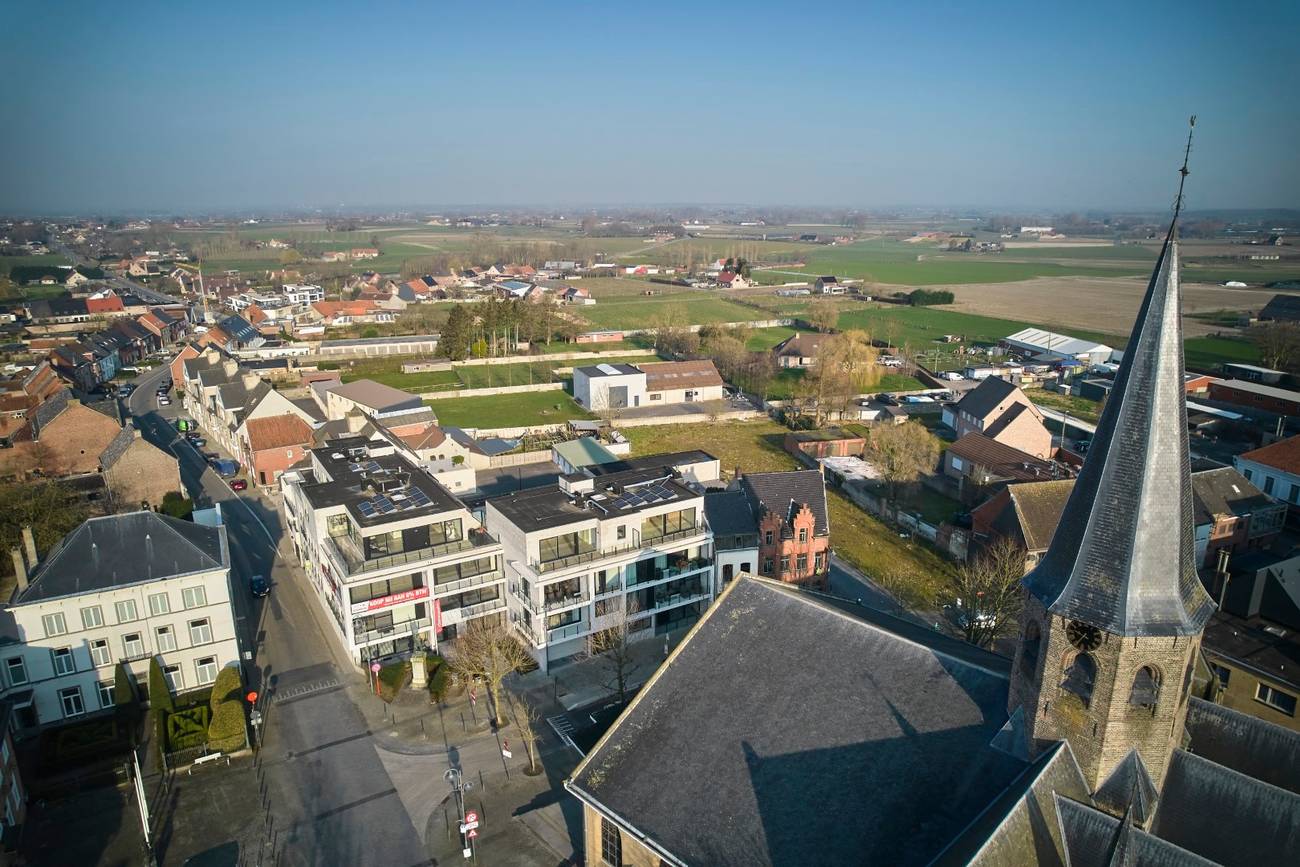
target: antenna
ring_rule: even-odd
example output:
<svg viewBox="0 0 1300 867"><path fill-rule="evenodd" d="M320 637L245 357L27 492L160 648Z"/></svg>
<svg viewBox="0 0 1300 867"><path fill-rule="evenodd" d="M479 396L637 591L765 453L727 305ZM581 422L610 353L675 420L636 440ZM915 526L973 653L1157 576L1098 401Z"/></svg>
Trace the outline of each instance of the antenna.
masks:
<svg viewBox="0 0 1300 867"><path fill-rule="evenodd" d="M1180 182L1178 192L1175 203L1174 216L1176 220L1183 205L1183 192L1186 179L1190 172L1188 168L1194 128L1196 121L1196 116L1192 115L1189 119L1189 130L1185 150L1184 162L1179 171L1180 175Z"/></svg>

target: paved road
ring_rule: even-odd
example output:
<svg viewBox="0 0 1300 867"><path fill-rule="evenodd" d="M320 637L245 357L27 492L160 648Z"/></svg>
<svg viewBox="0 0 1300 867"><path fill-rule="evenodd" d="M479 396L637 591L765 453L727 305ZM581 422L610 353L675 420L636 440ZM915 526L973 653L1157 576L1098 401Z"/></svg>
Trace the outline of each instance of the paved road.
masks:
<svg viewBox="0 0 1300 867"><path fill-rule="evenodd" d="M265 720L262 766L271 812L281 830L282 864L425 864L428 859L420 834L413 827L373 743L369 727L347 687L361 678L325 633L318 618L323 617L301 573L292 563L277 511L263 498L236 495L208 466L200 454L175 432L173 419L183 414L178 401L169 407L157 408L155 393L158 382L171 374L165 366L139 377L127 404L147 440L178 455L184 486L200 508L220 503L231 550L235 608L248 686L259 691ZM274 590L265 600L256 600L243 590L252 574L270 575Z"/></svg>
<svg viewBox="0 0 1300 867"><path fill-rule="evenodd" d="M136 295L145 301L156 304L180 304L185 303L183 299L166 294L125 277L115 276L102 281L109 285ZM99 263L81 255L71 248L64 245L54 245L53 249L66 256L75 264L83 265L87 267L99 267Z"/></svg>

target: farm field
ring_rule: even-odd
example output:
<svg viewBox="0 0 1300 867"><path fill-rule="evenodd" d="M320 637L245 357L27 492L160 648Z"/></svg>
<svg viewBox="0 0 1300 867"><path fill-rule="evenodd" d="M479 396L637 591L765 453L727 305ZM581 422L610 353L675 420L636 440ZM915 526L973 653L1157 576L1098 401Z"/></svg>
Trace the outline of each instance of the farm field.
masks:
<svg viewBox="0 0 1300 867"><path fill-rule="evenodd" d="M944 308L889 305L877 305L841 313L838 325L841 329L857 329L865 331L877 340L887 340L893 345L904 345L913 351L944 346L935 342L944 334L958 334L963 336L966 343L991 344L1016 331L1031 326L1030 322L1004 319L965 313ZM1072 336L1099 341L1116 347L1117 338L1113 335L1098 333L1075 328L1069 331Z"/></svg>
<svg viewBox="0 0 1300 867"><path fill-rule="evenodd" d="M67 258L59 254L45 254L43 255L6 256L0 256L0 276L7 276L13 268L23 267L46 266L51 265L56 266L69 264Z"/></svg>
<svg viewBox="0 0 1300 867"><path fill-rule="evenodd" d="M900 538L897 533L862 510L837 491L828 489L827 496L832 542L836 554L900 597L907 605L927 608L933 605L946 577L952 574L953 566L922 541ZM702 449L718 457L726 472L737 466L744 472L779 471L802 468L783 448L787 429L771 420L725 422L709 425L673 425L627 428L622 431L631 442L636 456L689 449Z"/></svg>
<svg viewBox="0 0 1300 867"><path fill-rule="evenodd" d="M341 379L345 382L368 379L410 392L449 391L555 382L569 382L572 377L570 370L574 365L598 363L594 360L523 360L510 364L457 366L451 370L414 373L401 373L401 359L358 362L343 371ZM658 361L657 356L642 356L604 358L603 363L629 363ZM507 401L512 400L512 396L499 399Z"/></svg>
<svg viewBox="0 0 1300 867"><path fill-rule="evenodd" d="M683 323L705 324L750 321L764 317L760 312L713 295L699 293L696 297L656 296L623 301L605 301L575 311L577 315L586 320L593 329L641 329L655 327L665 315L677 315Z"/></svg>
<svg viewBox="0 0 1300 867"><path fill-rule="evenodd" d="M876 239L842 246L823 246L808 255L803 273L790 279L800 279L804 274L831 274L862 279L868 282L915 286L972 283L994 283L1029 279L1036 277L1137 275L1150 268L1139 260L1117 261L1101 259L1085 264L1065 264L1029 257L1017 262L1010 253L985 255L947 252L930 245L910 244L890 239ZM1070 255L1076 257L1080 251L1073 251Z"/></svg>
<svg viewBox="0 0 1300 867"><path fill-rule="evenodd" d="M505 398L497 396L440 399L425 402L437 414L439 425L456 427L497 428L561 423L576 419L590 419L595 417L577 404L570 395L561 391L514 393Z"/></svg>
<svg viewBox="0 0 1300 867"><path fill-rule="evenodd" d="M1126 335L1131 331L1147 284L1147 278L1038 278L1020 282L944 286L955 293L955 303L942 308L989 316L1013 311L1017 318L1033 322L1050 323L1052 328L1072 333L1079 329ZM1221 324L1191 315L1207 311L1258 311L1275 294L1268 290L1233 289L1199 284L1183 286L1184 333L1188 336L1199 336L1222 330Z"/></svg>

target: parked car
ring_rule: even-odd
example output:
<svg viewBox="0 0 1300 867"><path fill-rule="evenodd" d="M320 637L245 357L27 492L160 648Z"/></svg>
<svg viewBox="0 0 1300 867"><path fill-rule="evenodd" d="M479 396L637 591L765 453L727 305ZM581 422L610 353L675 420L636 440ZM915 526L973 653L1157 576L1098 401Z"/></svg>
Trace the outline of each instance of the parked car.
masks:
<svg viewBox="0 0 1300 867"><path fill-rule="evenodd" d="M266 577L260 574L254 575L249 579L249 589L251 594L255 597L263 597L268 596L271 588L270 583Z"/></svg>
<svg viewBox="0 0 1300 867"><path fill-rule="evenodd" d="M885 393L877 396L877 401L882 404L891 406L895 406L899 405L899 401L891 394Z"/></svg>
<svg viewBox="0 0 1300 867"><path fill-rule="evenodd" d="M191 438L189 441L194 448L201 449L206 446L206 439L200 436L201 437Z"/></svg>
<svg viewBox="0 0 1300 867"><path fill-rule="evenodd" d="M903 360L895 356L887 355L883 355L878 358L878 363L882 366L894 368L901 368L903 365Z"/></svg>
<svg viewBox="0 0 1300 867"><path fill-rule="evenodd" d="M167 406L171 404L170 398L165 395L161 394L157 396L157 402L158 406Z"/></svg>
<svg viewBox="0 0 1300 867"><path fill-rule="evenodd" d="M230 481L230 486L233 491L243 491L247 489L248 485L246 480L237 478Z"/></svg>
<svg viewBox="0 0 1300 867"><path fill-rule="evenodd" d="M127 383L129 384L124 384L118 388L118 395L122 397L128 397L132 394L136 387L134 384Z"/></svg>
<svg viewBox="0 0 1300 867"><path fill-rule="evenodd" d="M220 456L216 453L212 452L204 452L203 456L206 462L210 465L214 465L216 461L220 460Z"/></svg>
<svg viewBox="0 0 1300 867"><path fill-rule="evenodd" d="M947 371L940 375L942 379L950 381L962 381L965 377L961 373L954 371Z"/></svg>

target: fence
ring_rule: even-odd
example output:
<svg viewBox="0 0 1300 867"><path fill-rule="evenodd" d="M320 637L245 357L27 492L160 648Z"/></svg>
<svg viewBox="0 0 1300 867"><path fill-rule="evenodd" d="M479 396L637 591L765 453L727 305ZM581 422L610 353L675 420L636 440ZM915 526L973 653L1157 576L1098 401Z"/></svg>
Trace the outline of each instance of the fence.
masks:
<svg viewBox="0 0 1300 867"><path fill-rule="evenodd" d="M551 450L546 450L504 454L492 456L489 461L489 468L505 468L537 463L548 462L551 458Z"/></svg>
<svg viewBox="0 0 1300 867"><path fill-rule="evenodd" d="M565 387L565 382L547 382L543 383L468 389L436 391L432 392L422 392L417 396L426 400L433 400L446 398L487 396L531 392L563 391Z"/></svg>

